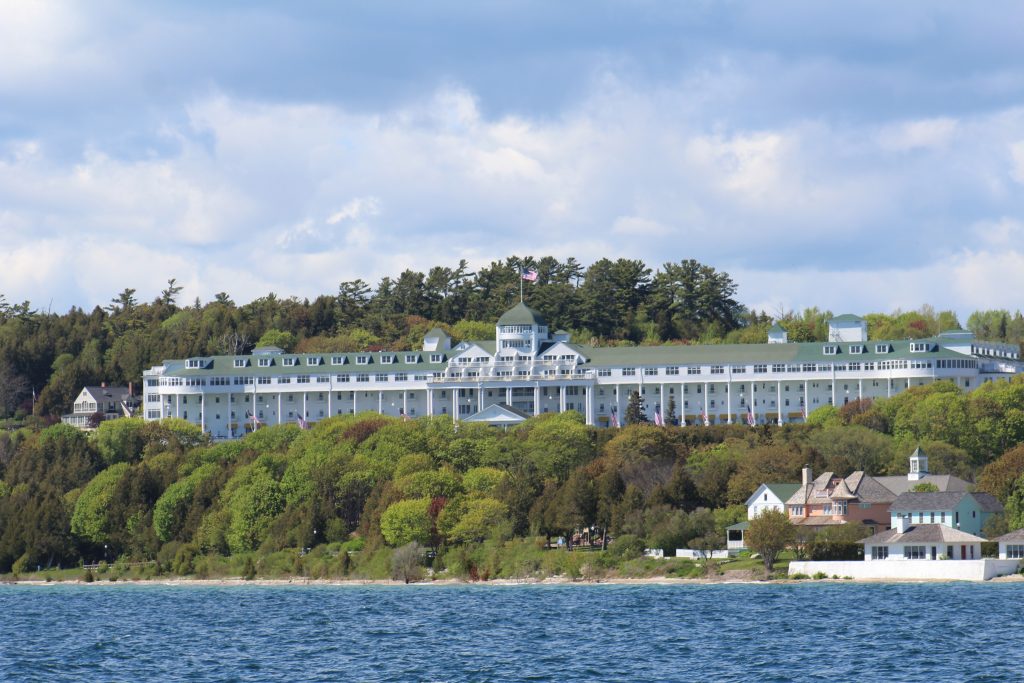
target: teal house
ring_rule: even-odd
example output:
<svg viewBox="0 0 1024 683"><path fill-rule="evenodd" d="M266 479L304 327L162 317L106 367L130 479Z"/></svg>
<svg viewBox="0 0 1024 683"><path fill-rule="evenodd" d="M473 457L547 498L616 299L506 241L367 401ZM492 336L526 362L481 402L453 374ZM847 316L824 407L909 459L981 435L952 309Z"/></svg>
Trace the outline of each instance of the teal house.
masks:
<svg viewBox="0 0 1024 683"><path fill-rule="evenodd" d="M991 516L1002 512L1002 506L995 497L987 493L971 493L964 491L948 491L944 492L908 492L899 495L890 507L891 523L892 528L897 528L899 518L906 519L911 525L930 524L941 524L974 535L980 535L985 524Z"/></svg>

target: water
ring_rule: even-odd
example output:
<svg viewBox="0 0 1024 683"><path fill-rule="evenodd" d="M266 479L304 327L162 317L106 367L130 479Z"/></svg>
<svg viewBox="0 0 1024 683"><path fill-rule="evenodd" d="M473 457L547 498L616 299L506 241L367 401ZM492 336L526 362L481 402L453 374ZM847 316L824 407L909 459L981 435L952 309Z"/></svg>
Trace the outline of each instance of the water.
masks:
<svg viewBox="0 0 1024 683"><path fill-rule="evenodd" d="M224 586L94 585L0 586L0 681L93 681L592 681L1018 681L1024 679L1024 633L1021 608L1024 584L807 584L789 585L633 586Z"/></svg>

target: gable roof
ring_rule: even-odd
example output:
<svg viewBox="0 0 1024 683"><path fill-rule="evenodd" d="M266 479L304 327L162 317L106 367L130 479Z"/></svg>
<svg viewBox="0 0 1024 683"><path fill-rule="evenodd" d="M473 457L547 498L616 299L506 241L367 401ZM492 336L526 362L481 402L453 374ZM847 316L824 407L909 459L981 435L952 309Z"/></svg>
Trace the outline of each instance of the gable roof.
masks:
<svg viewBox="0 0 1024 683"><path fill-rule="evenodd" d="M763 489L767 489L784 504L801 488L801 484L789 483L762 483L745 502L748 507L753 504Z"/></svg>
<svg viewBox="0 0 1024 683"><path fill-rule="evenodd" d="M524 412L504 403L493 404L474 414L461 419L464 422L481 422L489 424L502 425L517 425L527 420L530 416Z"/></svg>
<svg viewBox="0 0 1024 683"><path fill-rule="evenodd" d="M834 472L824 472L811 483L806 486L798 485L795 493L787 500L787 504L802 505L806 504L825 503L831 500L857 500L864 503L890 503L897 497L889 489L882 485L873 477L861 471L857 471L839 481L833 489L829 492L829 485L834 478Z"/></svg>

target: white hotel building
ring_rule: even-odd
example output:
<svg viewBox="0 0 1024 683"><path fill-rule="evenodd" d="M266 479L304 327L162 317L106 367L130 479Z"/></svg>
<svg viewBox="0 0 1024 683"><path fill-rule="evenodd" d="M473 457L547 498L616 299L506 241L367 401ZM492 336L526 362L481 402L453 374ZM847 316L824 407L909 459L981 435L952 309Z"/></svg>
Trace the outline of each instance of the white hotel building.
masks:
<svg viewBox="0 0 1024 683"><path fill-rule="evenodd" d="M257 348L251 355L201 357L167 361L144 372L144 418L151 420L176 416L198 425L216 439L238 438L251 428L253 414L263 424L295 423L300 416L311 423L333 415L367 412L396 416L450 415L454 420L501 418L574 410L584 415L588 425L610 426L614 414L622 421L631 392L641 393L649 416L674 401L676 415L688 424L702 423L704 414L711 423L746 422L751 412L757 423L796 422L823 404L840 405L859 398L887 397L914 386L946 379L967 390L1020 373L1022 369L1018 346L976 340L970 331L955 330L918 340L868 340L865 320L848 314L829 321L829 342L788 343L784 329L774 325L765 344L594 347L571 343L568 334L550 331L542 316L521 302L498 319L495 340L465 341L453 346L449 337L437 328L427 334L421 349L387 352L290 354L276 348Z"/></svg>

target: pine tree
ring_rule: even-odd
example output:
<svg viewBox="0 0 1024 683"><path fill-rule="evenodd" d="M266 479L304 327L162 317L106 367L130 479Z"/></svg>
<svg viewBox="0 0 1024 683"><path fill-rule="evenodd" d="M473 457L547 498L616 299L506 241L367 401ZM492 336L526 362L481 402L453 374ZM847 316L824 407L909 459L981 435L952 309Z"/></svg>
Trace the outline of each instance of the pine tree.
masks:
<svg viewBox="0 0 1024 683"><path fill-rule="evenodd" d="M666 425L677 425L676 406L674 396L670 395L667 409L664 415L664 421Z"/></svg>
<svg viewBox="0 0 1024 683"><path fill-rule="evenodd" d="M633 391L630 395L625 415L625 424L642 424L649 423L649 419L646 415L644 400L638 391Z"/></svg>

